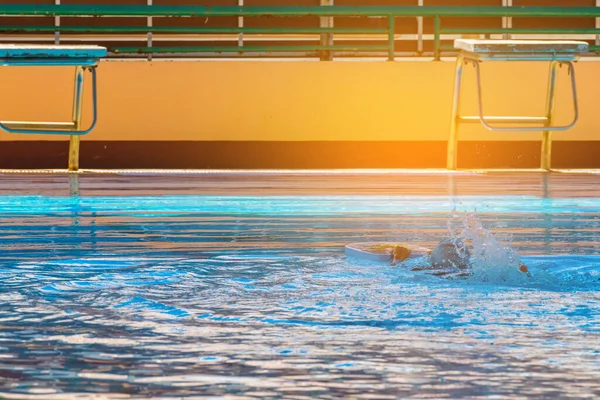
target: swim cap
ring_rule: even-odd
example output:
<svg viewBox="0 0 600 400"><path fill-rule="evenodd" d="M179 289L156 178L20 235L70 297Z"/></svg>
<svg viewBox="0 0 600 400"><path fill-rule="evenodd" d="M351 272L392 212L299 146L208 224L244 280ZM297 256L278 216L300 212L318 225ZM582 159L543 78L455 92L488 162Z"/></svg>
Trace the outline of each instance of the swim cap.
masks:
<svg viewBox="0 0 600 400"><path fill-rule="evenodd" d="M432 252L430 256L430 260L433 267L438 268L445 268L454 267L460 269L465 269L469 267L470 250L462 240L458 238L449 238L440 242Z"/></svg>

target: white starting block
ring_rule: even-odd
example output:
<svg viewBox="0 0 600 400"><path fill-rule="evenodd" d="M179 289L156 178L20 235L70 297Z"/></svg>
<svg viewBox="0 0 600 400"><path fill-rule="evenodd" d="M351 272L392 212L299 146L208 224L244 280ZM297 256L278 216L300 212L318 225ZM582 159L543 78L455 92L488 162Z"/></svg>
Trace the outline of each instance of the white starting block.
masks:
<svg viewBox="0 0 600 400"><path fill-rule="evenodd" d="M79 137L89 133L94 129L97 119L97 91L96 68L100 59L106 57L107 51L105 47L84 45L78 46L50 45L26 45L0 44L0 66L68 66L75 67L75 78L72 114L72 121L66 122L4 121L0 121L0 129L10 133L21 134L62 134L71 136L69 155L69 170L77 170L79 155ZM89 127L85 129L81 129L81 124L84 69L90 69L92 76L92 121Z"/></svg>
<svg viewBox="0 0 600 400"><path fill-rule="evenodd" d="M543 132L541 158L541 168L548 171L551 167L551 132L568 130L574 126L578 119L578 107L575 74L573 62L577 60L580 55L588 51L588 43L578 41L502 40L457 39L454 44L455 48L461 50L457 58L451 127L448 145L447 168L453 170L457 168L457 152L458 128L461 123L468 123L479 122L490 131L508 132L523 131ZM550 62L550 68L546 100L546 111L544 116L485 116L483 109L480 68L479 63L485 61L545 61ZM574 113L573 120L568 125L558 126L553 125L555 106L556 82L559 68L562 64L567 65L571 79ZM475 66L479 114L475 116L460 116L460 97L463 69L463 65L470 63ZM506 124L517 125L519 126L506 126ZM495 124L505 124L500 126Z"/></svg>

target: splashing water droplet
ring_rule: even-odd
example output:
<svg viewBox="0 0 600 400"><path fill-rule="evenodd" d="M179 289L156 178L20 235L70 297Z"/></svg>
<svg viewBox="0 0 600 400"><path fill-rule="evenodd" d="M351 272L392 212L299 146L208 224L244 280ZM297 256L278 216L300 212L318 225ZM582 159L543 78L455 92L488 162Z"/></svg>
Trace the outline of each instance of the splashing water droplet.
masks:
<svg viewBox="0 0 600 400"><path fill-rule="evenodd" d="M508 244L505 244L498 241L492 232L484 228L481 223L475 215L471 214L466 217L463 221L463 228L458 237L466 242L470 248L470 262L471 278L476 280L485 281L497 281L519 280L528 278L528 273L522 273L521 268L522 264L520 255Z"/></svg>

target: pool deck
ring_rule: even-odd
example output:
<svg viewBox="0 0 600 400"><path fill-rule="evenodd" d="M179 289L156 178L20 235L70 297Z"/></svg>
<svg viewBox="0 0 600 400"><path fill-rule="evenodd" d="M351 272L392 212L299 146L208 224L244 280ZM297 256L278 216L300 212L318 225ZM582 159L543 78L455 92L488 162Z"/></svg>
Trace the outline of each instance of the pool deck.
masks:
<svg viewBox="0 0 600 400"><path fill-rule="evenodd" d="M84 170L76 172L49 170L0 170L0 194L8 195L16 194L73 195L91 196L104 195L143 195L160 190L169 195L277 196L294 195L437 196L471 195L476 196L522 195L549 198L600 197L600 170L556 170L548 173L540 170L507 169L503 170L465 170L451 171L443 169L403 170L380 169L324 170Z"/></svg>
<svg viewBox="0 0 600 400"><path fill-rule="evenodd" d="M462 175L469 174L512 173L546 173L538 168L505 168L483 169L460 169L456 170L440 169L382 169L378 168L368 169L254 169L87 169L83 168L78 171L70 171L66 169L0 169L0 174L83 174L142 175L178 175L182 174L193 175L219 174L226 175L252 174L257 175L356 175L414 174L416 175L427 174ZM600 169L552 169L551 173L574 174L600 174Z"/></svg>

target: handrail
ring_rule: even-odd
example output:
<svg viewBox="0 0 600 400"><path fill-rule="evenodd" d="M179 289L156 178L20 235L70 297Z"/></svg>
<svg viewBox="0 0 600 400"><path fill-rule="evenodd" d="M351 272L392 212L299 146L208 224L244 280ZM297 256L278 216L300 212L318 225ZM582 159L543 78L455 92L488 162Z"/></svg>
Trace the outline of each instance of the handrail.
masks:
<svg viewBox="0 0 600 400"><path fill-rule="evenodd" d="M348 34L386 34L389 29L377 28L322 28L318 27L310 28L298 28L294 27L284 28L266 28L244 27L149 27L142 26L136 27L122 26L111 27L99 26L90 27L82 26L33 26L29 27L9 26L0 26L0 32L18 33L25 32L31 33L40 32L96 33L145 33L149 32L158 33L199 33L222 34L235 34L239 33L256 34L318 34L325 33Z"/></svg>
<svg viewBox="0 0 600 400"><path fill-rule="evenodd" d="M434 58L439 61L442 50L447 50L447 45L443 44L441 34L483 34L506 33L571 34L599 34L600 30L588 28L542 28L506 28L474 29L442 28L442 18L453 17L527 17L600 18L600 7L480 6L197 6L66 5L0 4L0 16L17 17L71 17L75 16L108 17L335 17L371 17L387 19L387 28L287 27L262 28L248 27L204 27L126 26L118 27L96 26L0 26L0 32L13 33L55 32L60 33L113 33L128 34L132 33L231 34L251 34L280 35L287 34L386 35L387 39L384 45L380 43L325 46L305 44L247 46L235 45L182 46L166 47L155 46L123 47L116 46L108 49L114 54L215 53L228 53L239 54L257 52L301 52L346 51L356 53L375 51L387 51L389 60L394 60L396 38L395 19L403 17L425 17L434 19ZM597 46L590 46L590 50L600 50Z"/></svg>
<svg viewBox="0 0 600 400"><path fill-rule="evenodd" d="M507 33L514 34L600 34L600 28L443 28L440 33L455 34L503 34Z"/></svg>
<svg viewBox="0 0 600 400"><path fill-rule="evenodd" d="M321 6L159 6L153 5L139 6L117 5L119 6L101 5L28 5L6 4L0 6L0 15L5 16L138 16L168 17L215 16L223 17L230 16L278 16L282 17L303 16L358 16L385 17L389 16L404 17L430 17L435 16L466 17L600 17L600 7L551 7L529 6L506 7L494 6L329 6L325 7Z"/></svg>

